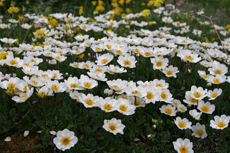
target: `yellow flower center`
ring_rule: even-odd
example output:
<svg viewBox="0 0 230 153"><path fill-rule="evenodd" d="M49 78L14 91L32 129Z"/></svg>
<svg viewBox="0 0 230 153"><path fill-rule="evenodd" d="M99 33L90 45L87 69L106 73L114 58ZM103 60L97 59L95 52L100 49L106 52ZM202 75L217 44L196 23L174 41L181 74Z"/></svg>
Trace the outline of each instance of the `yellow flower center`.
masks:
<svg viewBox="0 0 230 153"><path fill-rule="evenodd" d="M190 102L195 103L197 103L197 99L191 97L189 98Z"/></svg>
<svg viewBox="0 0 230 153"><path fill-rule="evenodd" d="M167 93L163 92L161 94L161 98L163 99L167 99L168 97Z"/></svg>
<svg viewBox="0 0 230 153"><path fill-rule="evenodd" d="M104 109L110 111L113 107L112 108L111 104L105 104L104 107Z"/></svg>
<svg viewBox="0 0 230 153"><path fill-rule="evenodd" d="M220 81L220 79L218 78L214 78L213 81L215 83L219 83Z"/></svg>
<svg viewBox="0 0 230 153"><path fill-rule="evenodd" d="M213 98L217 97L218 93L212 93L210 96Z"/></svg>
<svg viewBox="0 0 230 153"><path fill-rule="evenodd" d="M200 92L196 92L193 94L196 98L200 98L202 95L202 93Z"/></svg>
<svg viewBox="0 0 230 153"><path fill-rule="evenodd" d="M171 114L173 112L171 108L166 108L165 111L166 114Z"/></svg>
<svg viewBox="0 0 230 153"><path fill-rule="evenodd" d="M186 55L185 58L191 61L195 60L194 59L191 55Z"/></svg>
<svg viewBox="0 0 230 153"><path fill-rule="evenodd" d="M204 112L208 112L210 109L210 107L205 105L201 107L202 111Z"/></svg>
<svg viewBox="0 0 230 153"><path fill-rule="evenodd" d="M51 86L52 90L58 91L59 90L59 86L58 86L54 84Z"/></svg>
<svg viewBox="0 0 230 153"><path fill-rule="evenodd" d="M12 59L10 62L11 65L17 65L19 63L17 61Z"/></svg>
<svg viewBox="0 0 230 153"><path fill-rule="evenodd" d="M28 97L27 93L26 93L20 97L20 99L21 101L23 97Z"/></svg>
<svg viewBox="0 0 230 153"><path fill-rule="evenodd" d="M89 82L84 82L84 86L87 88L90 88L92 84Z"/></svg>
<svg viewBox="0 0 230 153"><path fill-rule="evenodd" d="M173 70L166 70L166 74L170 76L171 75L173 74Z"/></svg>
<svg viewBox="0 0 230 153"><path fill-rule="evenodd" d="M217 124L218 127L222 128L226 125L225 121L218 121Z"/></svg>
<svg viewBox="0 0 230 153"><path fill-rule="evenodd" d="M121 104L119 108L121 111L125 111L123 112L127 111L128 108L127 105L123 104L122 106Z"/></svg>
<svg viewBox="0 0 230 153"><path fill-rule="evenodd" d="M147 97L146 95L147 99L153 99L154 98L154 94L152 92L148 91L147 93Z"/></svg>
<svg viewBox="0 0 230 153"><path fill-rule="evenodd" d="M62 144L66 146L70 144L70 138L68 137L63 137L61 141Z"/></svg>
<svg viewBox="0 0 230 153"><path fill-rule="evenodd" d="M178 124L179 127L182 128L183 128L187 125L186 122L182 121L179 121Z"/></svg>
<svg viewBox="0 0 230 153"><path fill-rule="evenodd" d="M131 63L129 60L125 60L124 63L124 65L129 65L130 67Z"/></svg>
<svg viewBox="0 0 230 153"><path fill-rule="evenodd" d="M203 130L201 129L197 129L197 133L196 131L197 135L202 136L203 134Z"/></svg>
<svg viewBox="0 0 230 153"><path fill-rule="evenodd" d="M219 69L217 69L213 72L216 74L221 74L223 72Z"/></svg>
<svg viewBox="0 0 230 153"><path fill-rule="evenodd" d="M180 152L181 153L187 153L188 152L188 148L185 146L183 145L179 148Z"/></svg>
<svg viewBox="0 0 230 153"><path fill-rule="evenodd" d="M136 94L141 95L140 91L136 90L132 91L133 94Z"/></svg>
<svg viewBox="0 0 230 153"><path fill-rule="evenodd" d="M209 76L205 74L201 75L205 78L209 78Z"/></svg>
<svg viewBox="0 0 230 153"><path fill-rule="evenodd" d="M38 85L38 82L34 80L30 81L35 85Z"/></svg>
<svg viewBox="0 0 230 153"><path fill-rule="evenodd" d="M37 93L39 97L43 98L47 95L46 94L43 90L42 92L39 92Z"/></svg>
<svg viewBox="0 0 230 153"><path fill-rule="evenodd" d="M136 104L137 105L141 105L141 100L140 99L136 99L135 105Z"/></svg>
<svg viewBox="0 0 230 153"><path fill-rule="evenodd" d="M101 63L104 64L106 64L108 61L108 59L103 59Z"/></svg>
<svg viewBox="0 0 230 153"><path fill-rule="evenodd" d="M137 53L139 53L140 50L139 49L135 49L133 50Z"/></svg>
<svg viewBox="0 0 230 153"><path fill-rule="evenodd" d="M89 68L89 64L83 64L83 67Z"/></svg>
<svg viewBox="0 0 230 153"><path fill-rule="evenodd" d="M72 88L77 88L79 86L75 83L71 83L70 86Z"/></svg>
<svg viewBox="0 0 230 153"><path fill-rule="evenodd" d="M111 131L115 131L117 128L117 124L113 123L111 123L109 124L109 128Z"/></svg>
<svg viewBox="0 0 230 153"><path fill-rule="evenodd" d="M122 54L122 52L123 51L119 50L114 51L119 54Z"/></svg>
<svg viewBox="0 0 230 153"><path fill-rule="evenodd" d="M109 49L111 49L112 46L110 45L104 45Z"/></svg>
<svg viewBox="0 0 230 153"><path fill-rule="evenodd" d="M86 98L85 101L87 105L93 105L95 103L93 99L89 98Z"/></svg>
<svg viewBox="0 0 230 153"><path fill-rule="evenodd" d="M151 56L151 53L149 52L145 52L144 55L148 57L149 56Z"/></svg>
<svg viewBox="0 0 230 153"><path fill-rule="evenodd" d="M156 63L157 67L162 67L163 63L162 61L157 61Z"/></svg>
<svg viewBox="0 0 230 153"><path fill-rule="evenodd" d="M7 86L9 88L15 88L16 84L11 82L12 83L8 83Z"/></svg>
<svg viewBox="0 0 230 153"><path fill-rule="evenodd" d="M113 85L112 88L116 88L119 89L119 86L115 85Z"/></svg>
<svg viewBox="0 0 230 153"><path fill-rule="evenodd" d="M102 72L102 69L98 68L97 69L96 67L95 72Z"/></svg>

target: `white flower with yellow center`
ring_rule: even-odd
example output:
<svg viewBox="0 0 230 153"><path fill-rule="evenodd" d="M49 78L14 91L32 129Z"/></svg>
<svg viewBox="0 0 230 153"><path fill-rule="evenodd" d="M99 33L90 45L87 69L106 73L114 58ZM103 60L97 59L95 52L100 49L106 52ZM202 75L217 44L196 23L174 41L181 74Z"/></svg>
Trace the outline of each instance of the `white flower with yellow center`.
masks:
<svg viewBox="0 0 230 153"><path fill-rule="evenodd" d="M107 40L105 41L104 42L104 49L107 50L113 50L116 44L117 43L112 42L114 41Z"/></svg>
<svg viewBox="0 0 230 153"><path fill-rule="evenodd" d="M210 68L207 70L211 73L209 74L216 75L225 75L228 71L227 65L226 67L225 65L220 63L216 61L214 61L211 68Z"/></svg>
<svg viewBox="0 0 230 153"><path fill-rule="evenodd" d="M45 98L47 96L53 96L53 91L50 89L48 88L50 87L44 86L43 87L39 89L37 87L37 93L38 97L43 98Z"/></svg>
<svg viewBox="0 0 230 153"><path fill-rule="evenodd" d="M9 80L5 80L2 82L0 82L0 87L4 89L10 89L8 88L15 89L17 84L19 84L21 80L19 78L15 77L16 78L10 77Z"/></svg>
<svg viewBox="0 0 230 153"><path fill-rule="evenodd" d="M177 110L175 109L177 108L169 104L167 105L162 105L160 109L159 107L161 113L171 116L176 116Z"/></svg>
<svg viewBox="0 0 230 153"><path fill-rule="evenodd" d="M200 100L198 103L198 109L202 112L208 114L212 114L215 109L215 105L210 103L211 102L207 102L205 103L204 101Z"/></svg>
<svg viewBox="0 0 230 153"><path fill-rule="evenodd" d="M219 129L223 130L224 128L228 127L229 122L230 118L230 116L227 116L224 114L220 116L214 116L214 120L211 120L210 122L210 126L215 129Z"/></svg>
<svg viewBox="0 0 230 153"><path fill-rule="evenodd" d="M182 100L189 105L197 105L198 100L192 97L192 95L191 91L186 91L185 95L185 99Z"/></svg>
<svg viewBox="0 0 230 153"><path fill-rule="evenodd" d="M185 105L181 104L180 104L176 106L178 107L177 108L178 112L186 112L187 111L187 107Z"/></svg>
<svg viewBox="0 0 230 153"><path fill-rule="evenodd" d="M33 75L30 79L28 76L24 76L23 79L30 85L36 87L40 87L44 85L45 83L44 79L40 77L38 77L34 75L34 77Z"/></svg>
<svg viewBox="0 0 230 153"><path fill-rule="evenodd" d="M116 91L120 91L126 88L127 86L126 87L127 81L119 79L116 80L112 80L106 81L107 85L112 89Z"/></svg>
<svg viewBox="0 0 230 153"><path fill-rule="evenodd" d="M203 139L207 137L206 128L205 130L205 125L201 125L200 123L195 123L197 124L192 126L192 131L193 131L192 135L198 138L202 138Z"/></svg>
<svg viewBox="0 0 230 153"><path fill-rule="evenodd" d="M208 98L209 96L209 100L214 100L215 99L222 94L222 90L220 87L219 89L215 88L212 92L212 90L209 90L207 93Z"/></svg>
<svg viewBox="0 0 230 153"><path fill-rule="evenodd" d="M81 75L79 81L81 87L87 89L91 89L97 86L98 86L98 82L96 80L92 79L91 80L88 76L84 75Z"/></svg>
<svg viewBox="0 0 230 153"><path fill-rule="evenodd" d="M96 63L89 61L84 62L78 63L78 68L83 69L88 69L88 70L92 68L95 64ZM73 64L73 66L74 66L74 65ZM75 66L76 66L76 65L75 64Z"/></svg>
<svg viewBox="0 0 230 153"><path fill-rule="evenodd" d="M190 109L189 113L194 119L199 120L200 120L200 116L202 115L202 112L199 112L195 109L191 110Z"/></svg>
<svg viewBox="0 0 230 153"><path fill-rule="evenodd" d="M64 151L71 148L72 147L78 142L78 138L75 136L74 132L67 130L69 129L65 129L62 131L58 131L57 134L57 138L56 136L53 140L54 145L55 144L58 149Z"/></svg>
<svg viewBox="0 0 230 153"><path fill-rule="evenodd" d="M137 66L135 65L137 61L136 61L134 56L129 56L131 55L127 53L127 54L124 55L126 56L119 56L117 61L121 66L130 68L134 68Z"/></svg>
<svg viewBox="0 0 230 153"><path fill-rule="evenodd" d="M147 93L145 97L144 96L145 102L146 104L152 102L154 105L156 101L159 101L159 94L157 89L156 91L156 88L152 85L150 86L145 87L146 91L146 93Z"/></svg>
<svg viewBox="0 0 230 153"><path fill-rule="evenodd" d="M163 89L167 89L169 86L170 85L166 82L164 81L166 80L160 79L162 80L154 79L152 82L151 80L151 84L158 89L165 88Z"/></svg>
<svg viewBox="0 0 230 153"><path fill-rule="evenodd" d="M107 72L111 73L109 74L123 73L127 72L127 70L122 67L117 66L113 65L109 65L108 67L107 65Z"/></svg>
<svg viewBox="0 0 230 153"><path fill-rule="evenodd" d="M212 67L212 62L209 62L205 60L204 60L200 62L201 65L207 68L210 67Z"/></svg>
<svg viewBox="0 0 230 153"><path fill-rule="evenodd" d="M160 57L156 56L154 57L156 58L151 58L151 63L153 64L153 68L154 70L159 69L163 69L167 67L168 63L169 62L167 58L163 58L163 56L158 56Z"/></svg>
<svg viewBox="0 0 230 153"><path fill-rule="evenodd" d="M206 98L207 89L204 90L202 87L198 87L197 89L197 87L193 85L191 88L191 97L195 99L200 100L204 98L205 96Z"/></svg>
<svg viewBox="0 0 230 153"><path fill-rule="evenodd" d="M29 89L29 88L28 86L26 92L21 92L20 91L19 96L16 96L12 97L12 101L13 100L17 103L21 103L25 102L28 98L30 98L33 93L33 88Z"/></svg>
<svg viewBox="0 0 230 153"><path fill-rule="evenodd" d="M64 80L66 86L68 90L82 90L84 89L80 86L79 79L76 77L68 77L68 79L66 80Z"/></svg>
<svg viewBox="0 0 230 153"><path fill-rule="evenodd" d="M159 92L160 97L159 95L160 99L158 100L163 101L167 103L171 103L173 99L172 96L172 95L168 89L160 89Z"/></svg>
<svg viewBox="0 0 230 153"><path fill-rule="evenodd" d="M102 52L104 48L104 45L101 43L97 44L93 44L91 47L91 49L95 52Z"/></svg>
<svg viewBox="0 0 230 153"><path fill-rule="evenodd" d="M68 57L62 55L59 53L53 53L52 56L52 58L60 62L66 61L64 60Z"/></svg>
<svg viewBox="0 0 230 153"><path fill-rule="evenodd" d="M94 65L90 70L90 71L95 72L101 72L102 73L107 72L107 66L102 66Z"/></svg>
<svg viewBox="0 0 230 153"><path fill-rule="evenodd" d="M98 105L98 100L99 100L101 99L97 96L93 96L92 94L86 94L88 95L82 94L78 95L81 96L79 98L79 102L80 102L87 108L97 107Z"/></svg>
<svg viewBox="0 0 230 153"><path fill-rule="evenodd" d="M24 60L23 60L18 57L14 58L13 54L10 54L6 56L5 63L6 65L11 66L18 68L22 67L24 63Z"/></svg>
<svg viewBox="0 0 230 153"><path fill-rule="evenodd" d="M105 99L101 98L98 100L98 107L102 110L106 112L110 112L114 111L118 109L117 100L115 99L110 98L112 97L106 97Z"/></svg>
<svg viewBox="0 0 230 153"><path fill-rule="evenodd" d="M103 128L107 131L113 133L115 135L118 133L122 134L124 133L123 131L125 127L126 126L122 124L121 121L122 120L118 120L115 118L110 119L112 120L104 120L104 123Z"/></svg>
<svg viewBox="0 0 230 153"><path fill-rule="evenodd" d="M120 98L117 100L118 104L118 110L116 110L124 115L133 115L135 112L136 107L134 105L133 106L129 100L122 98Z"/></svg>
<svg viewBox="0 0 230 153"><path fill-rule="evenodd" d="M126 92L128 96L136 96L142 98L140 97L145 97L147 94L146 89L144 87L140 86L136 87L138 86L133 85L131 86L126 88L125 91Z"/></svg>
<svg viewBox="0 0 230 153"><path fill-rule="evenodd" d="M177 67L173 67L171 64L170 66L165 68L164 70L163 68L163 73L168 77L172 77L176 78L176 73L178 73L179 72Z"/></svg>
<svg viewBox="0 0 230 153"><path fill-rule="evenodd" d="M205 71L198 70L198 73L200 77L206 80L208 79L210 75L208 73L207 75Z"/></svg>
<svg viewBox="0 0 230 153"><path fill-rule="evenodd" d="M212 83L213 84L220 84L225 82L226 80L226 76L224 75L216 75L214 76L210 75L210 76L207 80L207 81Z"/></svg>
<svg viewBox="0 0 230 153"><path fill-rule="evenodd" d="M153 49L151 48L147 48L142 50L141 49L140 53L143 57L147 58L152 57L154 56Z"/></svg>
<svg viewBox="0 0 230 153"><path fill-rule="evenodd" d="M98 59L95 61L97 64L97 65L102 66L106 65L113 60L114 56L112 54L106 53L108 54L104 54L96 58Z"/></svg>
<svg viewBox="0 0 230 153"><path fill-rule="evenodd" d="M71 53L75 55L77 55L82 54L85 50L87 48L83 47L73 46L71 51L70 49L70 51Z"/></svg>
<svg viewBox="0 0 230 153"><path fill-rule="evenodd" d="M70 91L69 94L69 96L73 99L77 101L79 101L80 96L81 98L81 93L80 93L77 91Z"/></svg>
<svg viewBox="0 0 230 153"><path fill-rule="evenodd" d="M101 72L93 72L91 71L86 73L92 78L99 81L107 81L107 79L105 73Z"/></svg>
<svg viewBox="0 0 230 153"><path fill-rule="evenodd" d="M47 70L48 73L53 73L53 77L51 79L59 80L63 79L63 78L62 74L63 76L62 72L61 74L59 70Z"/></svg>
<svg viewBox="0 0 230 153"><path fill-rule="evenodd" d="M177 106L181 104L181 101L176 99L175 98L172 102L173 107L174 106Z"/></svg>
<svg viewBox="0 0 230 153"><path fill-rule="evenodd" d="M181 117L177 117L175 121L174 119L174 123L176 124L179 129L184 130L182 129L187 129L187 128L191 129L192 122L191 122L186 118L181 119Z"/></svg>
<svg viewBox="0 0 230 153"><path fill-rule="evenodd" d="M187 61L192 63L196 63L200 61L201 59L202 58L197 56L200 56L198 54L193 52L189 50L180 50L182 51L178 52L177 56L181 58L183 61Z"/></svg>
<svg viewBox="0 0 230 153"><path fill-rule="evenodd" d="M193 144L188 138L187 140L187 138L183 140L184 139L178 138L177 140L173 142L174 149L178 152L176 153L194 153L193 148L192 150Z"/></svg>
<svg viewBox="0 0 230 153"><path fill-rule="evenodd" d="M52 91L56 93L63 92L67 89L66 88L65 83L60 83L56 80L52 81L47 79L46 82L47 86L52 90L54 90Z"/></svg>

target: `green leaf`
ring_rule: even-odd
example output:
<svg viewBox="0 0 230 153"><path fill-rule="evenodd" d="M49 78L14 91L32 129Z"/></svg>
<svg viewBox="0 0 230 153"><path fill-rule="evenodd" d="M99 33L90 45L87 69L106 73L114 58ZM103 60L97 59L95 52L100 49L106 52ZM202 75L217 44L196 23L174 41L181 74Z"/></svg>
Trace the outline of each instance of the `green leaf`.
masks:
<svg viewBox="0 0 230 153"><path fill-rule="evenodd" d="M155 146L153 146L152 151L154 153L159 153L159 151L157 147Z"/></svg>
<svg viewBox="0 0 230 153"><path fill-rule="evenodd" d="M166 131L162 132L162 141L164 142L168 142L170 138L170 132L169 131Z"/></svg>

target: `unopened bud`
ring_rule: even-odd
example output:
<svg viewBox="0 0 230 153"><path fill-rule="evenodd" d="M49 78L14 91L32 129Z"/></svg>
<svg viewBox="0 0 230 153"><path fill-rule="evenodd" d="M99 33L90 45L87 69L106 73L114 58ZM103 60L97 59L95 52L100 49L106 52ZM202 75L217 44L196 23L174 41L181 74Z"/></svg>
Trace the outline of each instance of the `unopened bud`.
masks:
<svg viewBox="0 0 230 153"><path fill-rule="evenodd" d="M156 136L152 134L148 134L147 137L149 140L154 141L155 137Z"/></svg>

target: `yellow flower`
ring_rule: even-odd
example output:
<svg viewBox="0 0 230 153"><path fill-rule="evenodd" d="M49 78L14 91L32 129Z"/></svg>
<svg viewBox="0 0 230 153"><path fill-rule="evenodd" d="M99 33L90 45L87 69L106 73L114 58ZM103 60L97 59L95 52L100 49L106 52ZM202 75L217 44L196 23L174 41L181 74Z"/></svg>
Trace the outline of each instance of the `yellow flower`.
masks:
<svg viewBox="0 0 230 153"><path fill-rule="evenodd" d="M163 4L165 0L157 0L154 2L154 6L158 7L162 5Z"/></svg>
<svg viewBox="0 0 230 153"><path fill-rule="evenodd" d="M0 2L0 6L4 6L4 4L1 0Z"/></svg>
<svg viewBox="0 0 230 153"><path fill-rule="evenodd" d="M142 6L145 6L147 4L145 3L141 3Z"/></svg>
<svg viewBox="0 0 230 153"><path fill-rule="evenodd" d="M144 10L139 13L141 13L143 17L148 17L150 14L150 10L148 9L144 9Z"/></svg>
<svg viewBox="0 0 230 153"><path fill-rule="evenodd" d="M92 5L94 5L95 6L97 2L95 1L91 1Z"/></svg>
<svg viewBox="0 0 230 153"><path fill-rule="evenodd" d="M29 0L26 0L26 4L29 4L30 3Z"/></svg>
<svg viewBox="0 0 230 153"><path fill-rule="evenodd" d="M154 2L154 0L150 0L147 4L148 7L154 5L155 0Z"/></svg>

